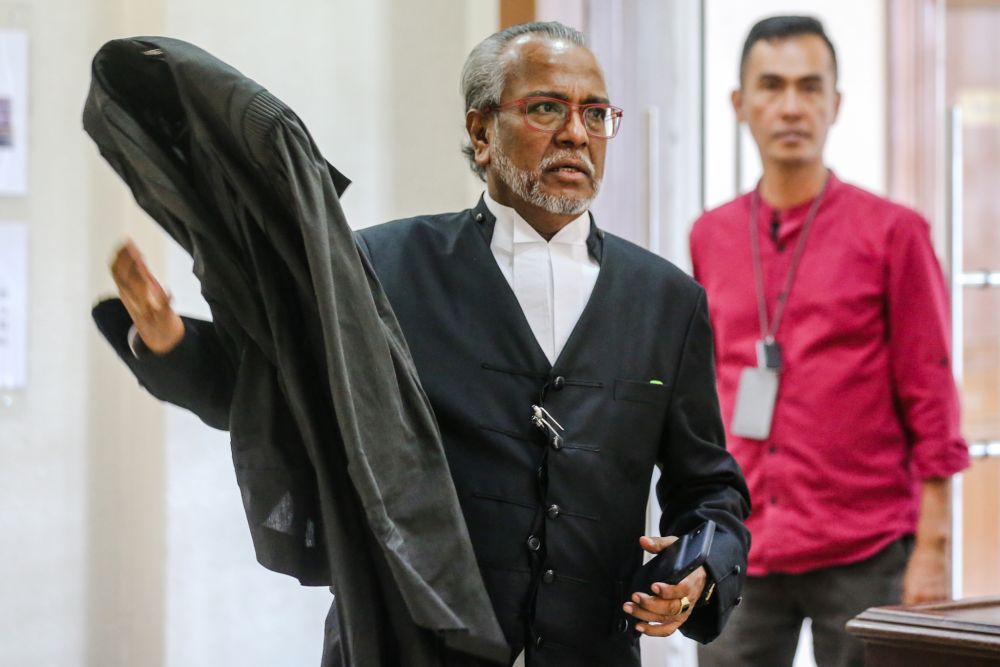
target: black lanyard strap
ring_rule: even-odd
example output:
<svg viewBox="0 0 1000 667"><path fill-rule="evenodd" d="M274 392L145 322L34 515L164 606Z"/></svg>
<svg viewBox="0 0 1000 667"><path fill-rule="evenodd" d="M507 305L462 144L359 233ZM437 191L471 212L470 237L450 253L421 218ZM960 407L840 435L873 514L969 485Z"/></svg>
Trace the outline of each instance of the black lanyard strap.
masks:
<svg viewBox="0 0 1000 667"><path fill-rule="evenodd" d="M765 341L773 341L777 333L787 304L797 271L803 255L807 239L825 193L829 179L829 171L820 191L814 199L803 224L783 287L778 297L773 318L769 326L760 245L758 223L760 200L760 190L759 183L752 196L750 218L750 234L755 284L761 335Z"/></svg>

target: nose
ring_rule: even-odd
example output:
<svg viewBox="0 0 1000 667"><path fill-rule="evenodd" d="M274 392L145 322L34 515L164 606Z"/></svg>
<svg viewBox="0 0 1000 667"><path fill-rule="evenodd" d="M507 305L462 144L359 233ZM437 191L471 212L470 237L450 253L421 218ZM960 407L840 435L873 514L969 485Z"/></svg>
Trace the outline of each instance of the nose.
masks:
<svg viewBox="0 0 1000 667"><path fill-rule="evenodd" d="M565 123L561 130L556 134L556 139L560 144L570 146L586 146L589 140L589 136L584 125L582 117L582 111L579 109L570 109Z"/></svg>
<svg viewBox="0 0 1000 667"><path fill-rule="evenodd" d="M789 86L782 95L780 107L783 115L790 116L795 116L801 114L801 99L794 87Z"/></svg>

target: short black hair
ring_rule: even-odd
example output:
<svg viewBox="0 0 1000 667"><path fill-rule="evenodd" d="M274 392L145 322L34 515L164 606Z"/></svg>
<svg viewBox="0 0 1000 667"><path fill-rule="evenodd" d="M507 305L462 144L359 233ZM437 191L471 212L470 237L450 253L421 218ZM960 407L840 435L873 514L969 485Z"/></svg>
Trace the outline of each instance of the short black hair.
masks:
<svg viewBox="0 0 1000 667"><path fill-rule="evenodd" d="M774 16L763 19L755 24L751 29L744 44L741 57L739 77L742 86L746 66L752 47L759 41L763 40L772 41L803 35L815 35L821 38L829 48L832 60L835 83L837 79L838 69L836 51L824 28L823 24L816 18L808 16Z"/></svg>

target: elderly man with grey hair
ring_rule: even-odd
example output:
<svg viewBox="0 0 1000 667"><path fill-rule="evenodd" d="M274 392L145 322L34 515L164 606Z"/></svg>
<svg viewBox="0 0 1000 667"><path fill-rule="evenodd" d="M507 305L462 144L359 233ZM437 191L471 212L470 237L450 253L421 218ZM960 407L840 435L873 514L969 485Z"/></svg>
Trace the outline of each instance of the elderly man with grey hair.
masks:
<svg viewBox="0 0 1000 667"><path fill-rule="evenodd" d="M463 150L487 189L474 207L455 213L420 216L365 229L356 238L390 300L440 427L448 462L487 590L510 649L509 661L534 666L637 666L640 635L665 636L678 629L702 643L715 639L740 596L750 538L743 524L750 509L741 470L725 449L714 379L712 337L703 289L669 262L600 229L588 211L602 180L606 149L618 130L623 112L611 104L600 66L579 32L555 22L514 25L487 38L472 51L461 74L469 142ZM629 590L645 553L659 553L674 538L643 536L646 501L654 465L662 470L656 493L663 510L662 535L687 534L711 519L718 526L708 561L674 586L658 581L646 590ZM153 354L168 355L185 337L184 323L163 298L131 312L139 336ZM159 286L129 245L112 266L120 287L139 295L158 293Z"/></svg>

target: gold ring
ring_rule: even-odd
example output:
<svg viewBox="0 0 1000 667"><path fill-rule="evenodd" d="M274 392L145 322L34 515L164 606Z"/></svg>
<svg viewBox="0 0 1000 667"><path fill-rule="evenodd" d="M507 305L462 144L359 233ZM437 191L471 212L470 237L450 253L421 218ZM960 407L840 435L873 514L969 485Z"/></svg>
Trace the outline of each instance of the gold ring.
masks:
<svg viewBox="0 0 1000 667"><path fill-rule="evenodd" d="M691 605L689 600L687 596L683 596L680 601L681 602L680 615L686 614L690 609Z"/></svg>

